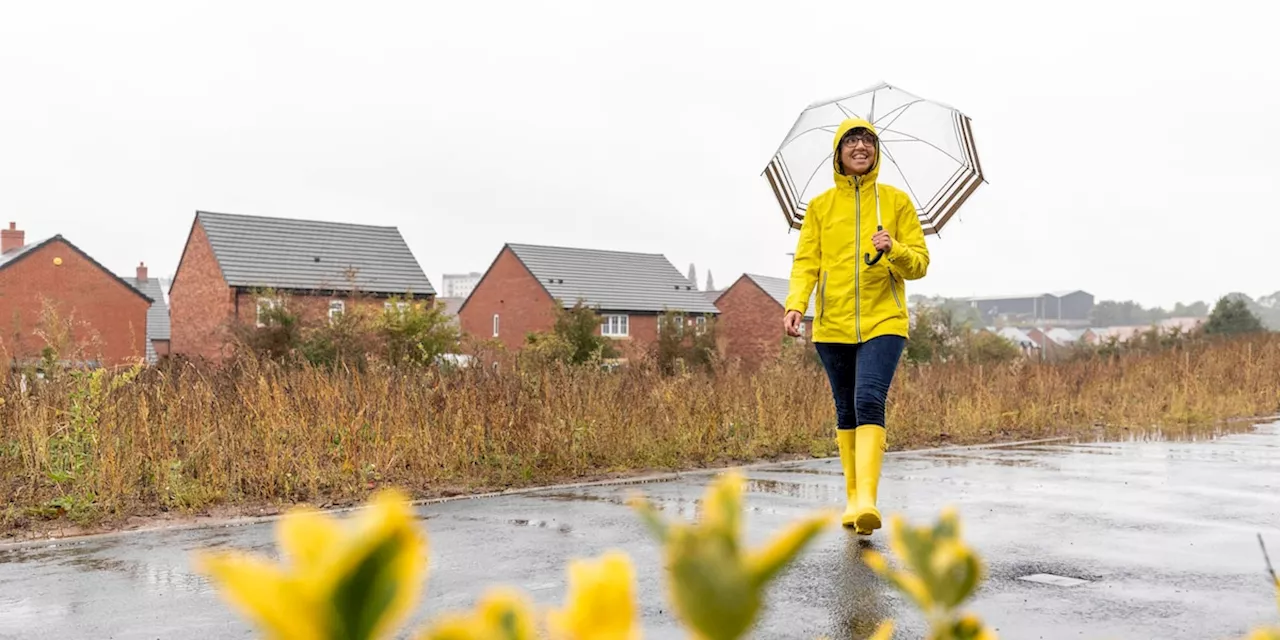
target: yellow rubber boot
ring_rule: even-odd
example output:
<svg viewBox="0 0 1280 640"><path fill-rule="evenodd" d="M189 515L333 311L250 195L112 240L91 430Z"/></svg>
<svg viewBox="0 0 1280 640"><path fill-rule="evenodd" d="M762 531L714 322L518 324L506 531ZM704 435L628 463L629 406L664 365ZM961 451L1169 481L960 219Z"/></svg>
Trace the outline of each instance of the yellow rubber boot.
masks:
<svg viewBox="0 0 1280 640"><path fill-rule="evenodd" d="M846 507L841 519L842 526L851 527L855 526L857 511L856 479L855 470L855 429L837 429L836 436L846 487Z"/></svg>
<svg viewBox="0 0 1280 640"><path fill-rule="evenodd" d="M861 425L855 431L855 443L856 495L857 503L855 525L859 531L868 533L882 526L881 515L876 506L878 486L885 447L885 429L878 425Z"/></svg>

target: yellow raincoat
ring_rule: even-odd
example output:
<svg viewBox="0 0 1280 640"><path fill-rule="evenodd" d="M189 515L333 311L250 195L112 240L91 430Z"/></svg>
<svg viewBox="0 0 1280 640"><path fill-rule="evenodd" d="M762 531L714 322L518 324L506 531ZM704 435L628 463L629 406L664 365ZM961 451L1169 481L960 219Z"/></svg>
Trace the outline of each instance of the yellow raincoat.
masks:
<svg viewBox="0 0 1280 640"><path fill-rule="evenodd" d="M836 186L812 199L807 208L793 264L786 310L805 314L811 294L816 286L813 342L860 343L881 335L908 336L905 281L925 277L930 260L923 233L913 202L902 190L876 182L881 160L879 148L870 171L864 176L847 176L839 173L839 142L847 131L860 127L876 132L872 124L862 119L848 119L838 128L833 142ZM892 249L873 266L865 265L863 254L877 255L872 240L877 228L877 205L883 226L893 239Z"/></svg>

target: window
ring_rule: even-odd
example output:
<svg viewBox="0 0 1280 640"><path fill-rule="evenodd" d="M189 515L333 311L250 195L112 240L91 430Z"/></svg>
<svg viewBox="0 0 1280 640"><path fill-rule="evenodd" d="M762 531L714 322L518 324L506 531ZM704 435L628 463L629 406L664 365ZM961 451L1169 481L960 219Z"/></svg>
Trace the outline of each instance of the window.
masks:
<svg viewBox="0 0 1280 640"><path fill-rule="evenodd" d="M494 314L493 319L493 337L499 337L499 314Z"/></svg>
<svg viewBox="0 0 1280 640"><path fill-rule="evenodd" d="M261 327L265 326L264 315L280 307L280 300L272 298L258 298L256 305L256 326Z"/></svg>
<svg viewBox="0 0 1280 640"><path fill-rule="evenodd" d="M695 320L695 331L696 335L702 335L706 332L707 318L704 316L698 316Z"/></svg>
<svg viewBox="0 0 1280 640"><path fill-rule="evenodd" d="M403 313L409 309L409 303L404 301L398 301L393 304L390 300L384 303L384 311L389 312L394 308L397 312Z"/></svg>
<svg viewBox="0 0 1280 640"><path fill-rule="evenodd" d="M341 300L330 300L329 307L328 316L331 321L345 313L345 302Z"/></svg>
<svg viewBox="0 0 1280 640"><path fill-rule="evenodd" d="M602 336L619 337L623 337L629 335L629 317L626 315L606 315L603 319L601 331Z"/></svg>

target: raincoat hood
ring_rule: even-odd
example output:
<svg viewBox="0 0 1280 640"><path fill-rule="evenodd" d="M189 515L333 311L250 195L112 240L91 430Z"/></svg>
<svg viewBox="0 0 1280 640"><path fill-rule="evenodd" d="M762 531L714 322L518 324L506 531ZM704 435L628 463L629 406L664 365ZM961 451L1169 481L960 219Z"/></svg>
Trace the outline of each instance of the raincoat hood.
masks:
<svg viewBox="0 0 1280 640"><path fill-rule="evenodd" d="M853 186L854 176L841 174L840 155L840 142L846 133L853 129L864 128L877 136L877 141L873 163L867 173L861 176L860 182L865 185L876 181L880 164L880 152L877 132L873 124L863 118L851 118L843 121L836 131L833 141L833 162L834 178L837 185L846 185Z"/></svg>

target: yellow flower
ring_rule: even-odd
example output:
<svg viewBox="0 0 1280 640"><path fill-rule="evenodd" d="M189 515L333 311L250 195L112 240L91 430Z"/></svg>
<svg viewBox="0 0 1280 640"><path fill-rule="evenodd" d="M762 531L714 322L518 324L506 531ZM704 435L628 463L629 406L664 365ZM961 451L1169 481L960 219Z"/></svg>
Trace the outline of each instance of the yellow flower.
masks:
<svg viewBox="0 0 1280 640"><path fill-rule="evenodd" d="M574 640L638 640L641 636L637 621L634 587L634 570L627 555L614 551L606 554L596 561L576 560L569 565L568 591L565 608L549 613L548 622L554 636Z"/></svg>
<svg viewBox="0 0 1280 640"><path fill-rule="evenodd" d="M531 605L525 597L511 588L493 588L483 597L473 612L446 614L418 636L418 640L534 640L536 633Z"/></svg>
<svg viewBox="0 0 1280 640"><path fill-rule="evenodd" d="M227 600L273 638L295 640L336 638L373 639L389 637L402 623L419 596L426 573L426 538L417 529L406 496L392 489L373 496L369 508L344 522L312 509L296 509L285 515L277 528L278 543L287 559L279 563L237 552L198 552L196 569L210 576Z"/></svg>
<svg viewBox="0 0 1280 640"><path fill-rule="evenodd" d="M742 549L742 499L744 479L740 473L730 471L709 487L703 501L702 519L696 524L669 524L660 517L651 505L641 499L636 501L636 507L664 546L670 594L676 613L701 637L710 640L726 640L740 637L751 627L761 606L764 588L825 527L834 520L835 512L826 512L797 522L760 549L748 551Z"/></svg>

